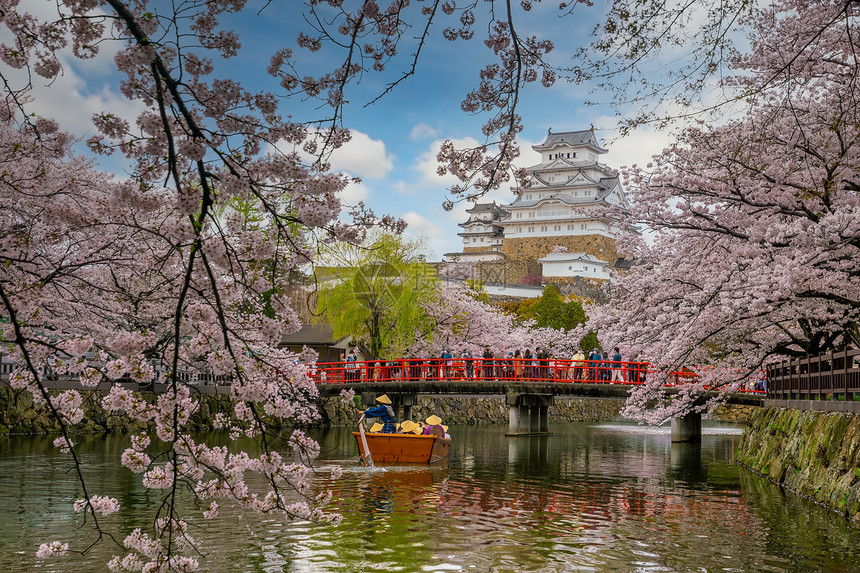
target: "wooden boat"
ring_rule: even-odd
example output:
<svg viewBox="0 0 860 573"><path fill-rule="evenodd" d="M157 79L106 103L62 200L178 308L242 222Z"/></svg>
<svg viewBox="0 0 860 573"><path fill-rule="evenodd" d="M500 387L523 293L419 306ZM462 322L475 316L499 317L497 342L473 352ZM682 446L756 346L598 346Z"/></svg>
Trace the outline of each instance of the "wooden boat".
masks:
<svg viewBox="0 0 860 573"><path fill-rule="evenodd" d="M450 445L452 439L432 435L365 433L365 438L373 462L432 463L442 460L447 457ZM361 459L366 460L366 454L360 432L353 432L358 448Z"/></svg>

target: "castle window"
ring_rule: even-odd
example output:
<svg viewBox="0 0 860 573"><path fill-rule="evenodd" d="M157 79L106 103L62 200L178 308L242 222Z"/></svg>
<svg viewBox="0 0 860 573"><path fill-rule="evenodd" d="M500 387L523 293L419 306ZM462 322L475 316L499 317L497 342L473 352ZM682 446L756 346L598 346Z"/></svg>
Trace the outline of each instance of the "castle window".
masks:
<svg viewBox="0 0 860 573"><path fill-rule="evenodd" d="M583 230L587 229L587 225L585 224L581 224L580 227L581 230Z"/></svg>
<svg viewBox="0 0 860 573"><path fill-rule="evenodd" d="M569 271L572 270L572 266L569 266L568 269Z"/></svg>
<svg viewBox="0 0 860 573"><path fill-rule="evenodd" d="M481 237L480 240L481 243L485 242L484 241L484 237Z"/></svg>
<svg viewBox="0 0 860 573"><path fill-rule="evenodd" d="M576 154L575 151L572 155L573 158L576 158Z"/></svg>

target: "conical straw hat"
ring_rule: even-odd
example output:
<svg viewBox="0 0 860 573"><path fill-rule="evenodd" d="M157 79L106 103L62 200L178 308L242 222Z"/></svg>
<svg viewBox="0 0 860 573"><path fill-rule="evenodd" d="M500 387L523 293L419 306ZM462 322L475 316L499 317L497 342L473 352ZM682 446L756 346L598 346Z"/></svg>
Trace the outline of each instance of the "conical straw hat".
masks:
<svg viewBox="0 0 860 573"><path fill-rule="evenodd" d="M428 425L437 425L441 424L442 421L439 417L434 414L434 415L429 416L425 421Z"/></svg>
<svg viewBox="0 0 860 573"><path fill-rule="evenodd" d="M382 395L376 398L376 401L381 403L384 404L388 405L392 404L392 403L389 397L385 394Z"/></svg>

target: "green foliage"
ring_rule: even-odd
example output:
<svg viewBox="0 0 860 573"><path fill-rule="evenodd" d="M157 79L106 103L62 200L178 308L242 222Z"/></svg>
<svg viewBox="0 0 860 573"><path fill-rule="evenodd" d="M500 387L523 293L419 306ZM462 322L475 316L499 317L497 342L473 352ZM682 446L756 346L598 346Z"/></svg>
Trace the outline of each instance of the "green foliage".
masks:
<svg viewBox="0 0 860 573"><path fill-rule="evenodd" d="M591 349L596 348L602 351L602 347L598 340L597 333L593 331L589 331L589 333L584 336L580 342L580 348L587 354Z"/></svg>
<svg viewBox="0 0 860 573"><path fill-rule="evenodd" d="M533 299L527 299L517 302L504 303L500 305L504 311L517 317L521 322L527 320L534 320L537 326L566 331L586 323L588 319L583 308L581 300L572 297L566 300L555 285L548 284L544 287L541 297ZM580 347L586 351L596 347L600 348L596 333L590 331L580 342Z"/></svg>
<svg viewBox="0 0 860 573"><path fill-rule="evenodd" d="M490 300L489 295L484 288L483 281L472 279L466 279L465 282L467 293L474 299L487 304L490 304Z"/></svg>
<svg viewBox="0 0 860 573"><path fill-rule="evenodd" d="M336 337L351 336L358 342L366 359L391 358L399 357L416 336L430 328L428 319L421 304L438 297L439 282L432 268L424 263L420 251L421 244L394 235L380 235L369 247L341 244L328 250L324 255L337 266L329 269L328 279L321 287L318 299L319 320L330 323Z"/></svg>

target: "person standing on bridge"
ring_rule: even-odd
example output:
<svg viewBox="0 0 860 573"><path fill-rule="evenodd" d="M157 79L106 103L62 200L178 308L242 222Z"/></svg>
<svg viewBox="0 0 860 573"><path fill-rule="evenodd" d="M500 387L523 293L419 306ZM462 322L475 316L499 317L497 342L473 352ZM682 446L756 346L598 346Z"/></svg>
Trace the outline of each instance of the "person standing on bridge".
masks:
<svg viewBox="0 0 860 573"><path fill-rule="evenodd" d="M483 366L484 376L485 380L493 380L493 360L494 356L491 351L489 346L486 346L482 355L483 361Z"/></svg>
<svg viewBox="0 0 860 573"><path fill-rule="evenodd" d="M390 398L384 394L376 398L378 405L367 409L363 412L365 419L378 418L383 425L382 433L395 433L397 420L392 405Z"/></svg>
<svg viewBox="0 0 860 573"><path fill-rule="evenodd" d="M571 357L572 380L580 382L584 380L583 372L584 368L583 368L585 356L580 348L578 348L576 353Z"/></svg>
<svg viewBox="0 0 860 573"><path fill-rule="evenodd" d="M619 347L614 347L614 354L612 358L613 363L611 381L623 383L625 378L622 367L622 358Z"/></svg>
<svg viewBox="0 0 860 573"><path fill-rule="evenodd" d="M513 360L514 364L514 376L516 380L522 379L523 375L523 362L522 355L519 349L517 349L514 354Z"/></svg>
<svg viewBox="0 0 860 573"><path fill-rule="evenodd" d="M453 356L449 349L445 348L441 354L442 364L444 368L444 375L445 379L451 379L451 374L453 362Z"/></svg>
<svg viewBox="0 0 860 573"><path fill-rule="evenodd" d="M473 355L471 350L464 348L461 354L461 359L463 359L465 366L467 380L473 378Z"/></svg>

